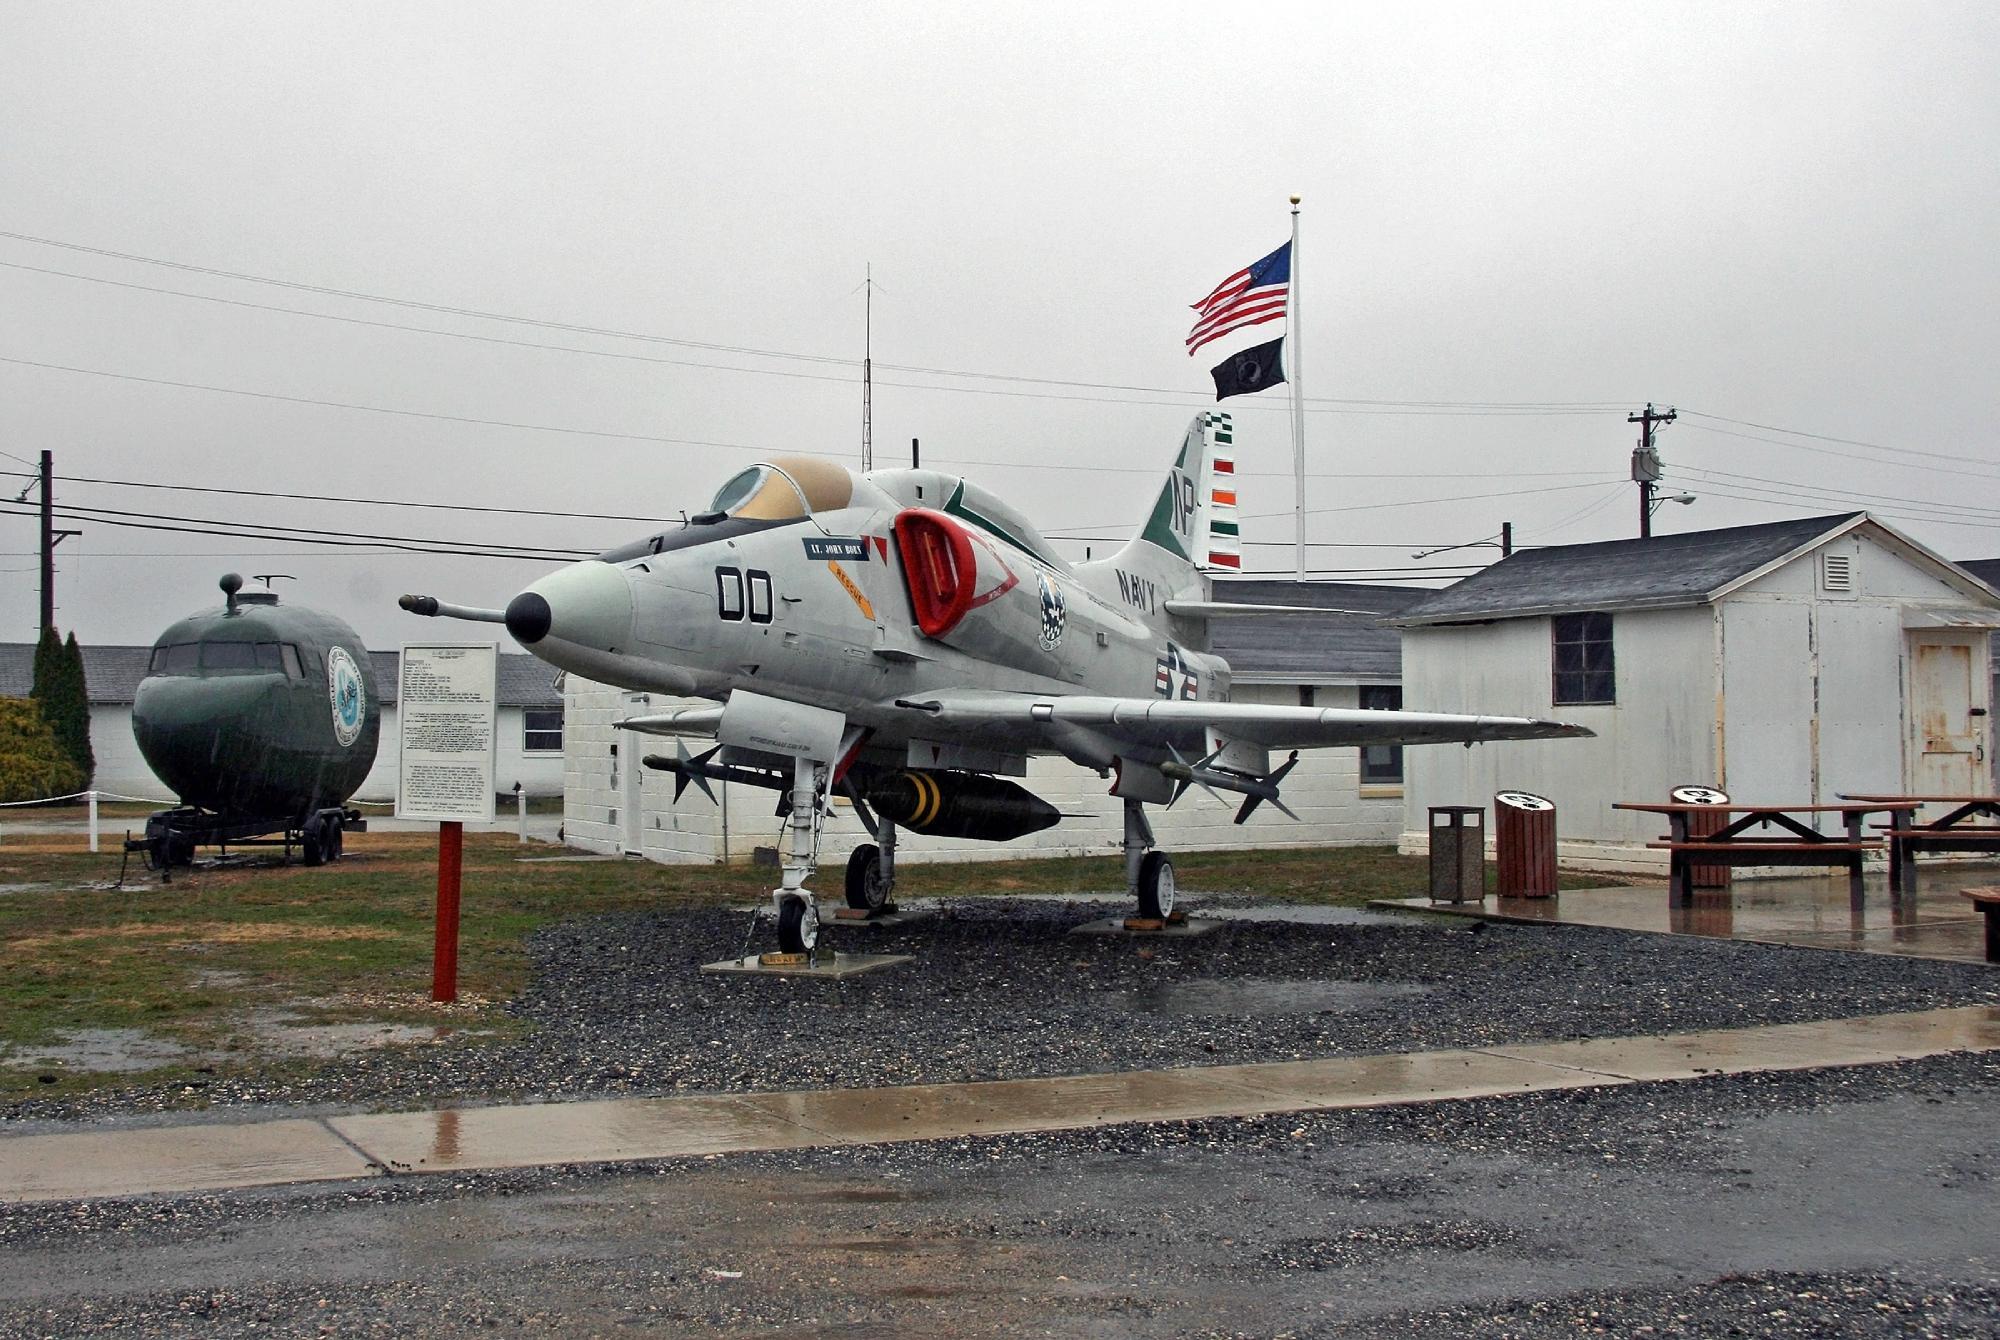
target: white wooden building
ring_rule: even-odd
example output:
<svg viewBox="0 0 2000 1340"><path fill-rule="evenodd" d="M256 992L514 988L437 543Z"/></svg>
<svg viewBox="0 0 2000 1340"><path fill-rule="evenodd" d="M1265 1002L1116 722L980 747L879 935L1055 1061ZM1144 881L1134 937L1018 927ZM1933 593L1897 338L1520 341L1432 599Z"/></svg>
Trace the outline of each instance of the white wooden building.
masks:
<svg viewBox="0 0 2000 1340"><path fill-rule="evenodd" d="M624 717L667 710L683 700L620 691L569 676L566 685L565 842L590 851L631 853L664 862L749 860L755 848L776 846L779 828L773 791L718 783L714 804L692 788L675 804L672 775L642 766L645 753L674 754L674 741L618 731L614 723ZM1376 617L1335 611L1400 611L1426 593L1405 588L1348 584L1236 580L1217 582L1217 599L1245 603L1322 606L1327 615L1284 618L1233 616L1213 621L1212 646L1232 665L1234 701L1354 707L1395 707L1399 700L1397 635ZM1193 791L1170 811L1149 811L1160 845L1169 852L1247 847L1392 844L1403 824L1402 749L1307 750L1283 790L1300 823L1265 805L1243 826L1233 824L1234 809ZM1032 759L1024 785L1065 813L1062 823L1013 843L990 843L898 834L898 859L920 862L1107 854L1120 848L1122 804L1107 794L1108 781L1061 758ZM842 800L822 842L822 865L834 866L867 835Z"/></svg>
<svg viewBox="0 0 2000 1340"><path fill-rule="evenodd" d="M1411 750L1407 769L1404 849L1422 851L1431 805L1490 805L1496 790L1522 788L1556 801L1563 860L1588 868L1651 869L1665 862L1643 845L1662 831L1660 818L1610 809L1615 800L1662 801L1675 784L1713 784L1746 802L1819 804L1847 792L1974 792L1989 786L1992 747L1990 631L2000 625L2000 592L1863 512L1695 533L1520 552L1422 602L1402 614L1404 702L1413 710L1547 715L1590 726L1596 739L1485 744L1475 749Z"/></svg>
<svg viewBox="0 0 2000 1340"><path fill-rule="evenodd" d="M563 699L553 686L555 671L535 658L518 653L499 656L496 787L505 796L517 782L532 796L556 796L563 790ZM174 799L138 752L131 722L132 703L150 658L151 646L83 646L95 769L92 784L96 790L147 800ZM394 799L400 738L396 701L399 653L378 650L369 654L382 701L380 741L376 761L355 797L363 802L388 802ZM34 645L0 643L0 695L26 697L32 688Z"/></svg>

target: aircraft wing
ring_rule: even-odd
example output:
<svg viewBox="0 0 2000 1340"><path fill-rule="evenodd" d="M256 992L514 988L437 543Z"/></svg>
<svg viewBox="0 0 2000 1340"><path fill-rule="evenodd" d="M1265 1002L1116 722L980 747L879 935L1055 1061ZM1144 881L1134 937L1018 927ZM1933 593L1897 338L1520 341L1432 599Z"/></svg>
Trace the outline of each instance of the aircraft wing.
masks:
<svg viewBox="0 0 2000 1340"><path fill-rule="evenodd" d="M1145 749L1201 749L1208 729L1270 749L1591 737L1595 733L1579 725L1543 719L1180 700L1086 696L1047 696L968 690L916 695L898 706L920 708L957 734L985 729L1016 740L1042 739L1053 750L1066 732L1080 730Z"/></svg>

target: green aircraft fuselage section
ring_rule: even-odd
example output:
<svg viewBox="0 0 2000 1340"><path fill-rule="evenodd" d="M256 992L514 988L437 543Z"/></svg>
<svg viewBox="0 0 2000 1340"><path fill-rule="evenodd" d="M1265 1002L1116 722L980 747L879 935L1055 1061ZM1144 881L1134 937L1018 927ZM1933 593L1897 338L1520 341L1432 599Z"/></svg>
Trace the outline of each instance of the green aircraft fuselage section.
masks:
<svg viewBox="0 0 2000 1340"><path fill-rule="evenodd" d="M258 592L238 597L234 606L201 611L170 626L155 642L147 677L138 685L132 716L135 739L148 764L184 803L223 814L295 819L345 802L361 784L375 761L380 735L380 698L367 651L355 631L337 618L303 607L282 606Z"/></svg>

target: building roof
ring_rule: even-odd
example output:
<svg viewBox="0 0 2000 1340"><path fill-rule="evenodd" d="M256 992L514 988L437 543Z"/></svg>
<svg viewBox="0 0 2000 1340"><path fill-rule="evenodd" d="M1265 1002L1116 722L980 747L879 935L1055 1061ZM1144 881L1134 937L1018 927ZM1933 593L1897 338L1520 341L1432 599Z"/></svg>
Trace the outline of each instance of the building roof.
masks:
<svg viewBox="0 0 2000 1340"><path fill-rule="evenodd" d="M1869 520L1866 513L1854 513L1636 539L1523 550L1429 597L1396 620L1399 627L1566 612L1682 606L1706 603L1728 586L1830 536Z"/></svg>
<svg viewBox="0 0 2000 1340"><path fill-rule="evenodd" d="M2000 558L1984 559L1958 560L1956 565L1988 585L2000 590Z"/></svg>
<svg viewBox="0 0 2000 1340"><path fill-rule="evenodd" d="M1400 634L1383 622L1383 616L1400 613L1430 593L1422 589L1349 583L1263 579L1218 579L1214 584L1214 599L1222 602L1323 608L1326 615L1215 615L1210 620L1211 650L1229 662L1233 677L1242 682L1315 683L1352 682L1396 682L1400 680Z"/></svg>
<svg viewBox="0 0 2000 1340"><path fill-rule="evenodd" d="M134 699L139 682L145 675L152 646L86 646L82 647L89 701L94 705L130 704ZM503 707L561 707L562 695L553 688L555 670L531 655L502 653L498 658L498 704ZM0 643L0 696L27 696L32 688L34 645L27 643ZM398 651L371 651L369 655L383 705L396 703L400 681Z"/></svg>

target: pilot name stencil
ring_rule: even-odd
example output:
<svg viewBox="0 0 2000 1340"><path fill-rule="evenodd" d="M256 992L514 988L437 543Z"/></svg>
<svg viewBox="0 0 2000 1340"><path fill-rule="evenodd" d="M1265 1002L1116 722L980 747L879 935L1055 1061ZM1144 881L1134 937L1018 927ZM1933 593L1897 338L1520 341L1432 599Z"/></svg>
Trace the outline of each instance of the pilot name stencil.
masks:
<svg viewBox="0 0 2000 1340"><path fill-rule="evenodd" d="M866 540L861 538L817 537L805 537L803 541L804 552L810 560L845 560L861 562L869 561L869 547Z"/></svg>

